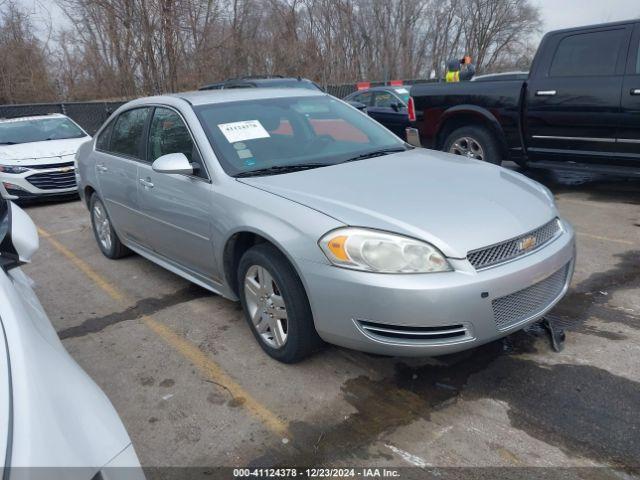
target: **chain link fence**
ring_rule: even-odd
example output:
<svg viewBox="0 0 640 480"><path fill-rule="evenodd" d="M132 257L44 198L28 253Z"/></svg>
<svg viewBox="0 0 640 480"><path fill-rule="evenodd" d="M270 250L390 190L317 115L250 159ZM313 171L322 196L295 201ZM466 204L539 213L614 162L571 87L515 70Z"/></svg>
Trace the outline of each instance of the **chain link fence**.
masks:
<svg viewBox="0 0 640 480"><path fill-rule="evenodd" d="M64 102L64 103L0 105L0 118L12 118L60 113L67 115L87 131L90 135L94 135L107 118L119 107L126 102ZM350 84L329 85L326 89L327 93L339 98L343 98L357 90L357 84L349 83ZM433 82L434 80L421 79L403 80L404 85L410 86L419 83ZM370 82L371 87L384 86L386 82Z"/></svg>

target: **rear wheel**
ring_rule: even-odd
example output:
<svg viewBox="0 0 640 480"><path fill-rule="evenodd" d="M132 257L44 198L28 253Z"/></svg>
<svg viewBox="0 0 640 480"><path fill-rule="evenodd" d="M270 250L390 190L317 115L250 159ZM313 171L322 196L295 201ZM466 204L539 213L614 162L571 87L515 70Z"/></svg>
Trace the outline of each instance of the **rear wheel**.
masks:
<svg viewBox="0 0 640 480"><path fill-rule="evenodd" d="M490 131L483 127L477 126L466 126L454 130L446 139L444 145L444 151L469 158L488 162L499 166L502 162L499 145L494 135Z"/></svg>
<svg viewBox="0 0 640 480"><path fill-rule="evenodd" d="M244 313L255 337L264 351L273 358L285 363L295 363L318 350L323 344L315 329L309 302L302 284L297 274L284 255L270 244L260 244L248 250L241 259L238 270L239 294Z"/></svg>
<svg viewBox="0 0 640 480"><path fill-rule="evenodd" d="M117 259L128 255L132 252L121 243L112 225L109 217L103 203L95 192L90 199L90 208L93 232L96 240L100 249L105 256L111 259Z"/></svg>

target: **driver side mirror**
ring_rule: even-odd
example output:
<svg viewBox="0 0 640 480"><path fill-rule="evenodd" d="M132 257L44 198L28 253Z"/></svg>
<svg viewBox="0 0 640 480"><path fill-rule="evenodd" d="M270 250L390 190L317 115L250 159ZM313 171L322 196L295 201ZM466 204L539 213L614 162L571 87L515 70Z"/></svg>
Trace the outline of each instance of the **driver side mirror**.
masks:
<svg viewBox="0 0 640 480"><path fill-rule="evenodd" d="M194 166L189 161L184 153L172 153L161 156L154 161L152 165L152 168L155 172L169 174L177 174L194 175Z"/></svg>
<svg viewBox="0 0 640 480"><path fill-rule="evenodd" d="M19 207L5 198L0 199L0 267L6 271L29 262L39 247L39 240L36 226L28 215Z"/></svg>

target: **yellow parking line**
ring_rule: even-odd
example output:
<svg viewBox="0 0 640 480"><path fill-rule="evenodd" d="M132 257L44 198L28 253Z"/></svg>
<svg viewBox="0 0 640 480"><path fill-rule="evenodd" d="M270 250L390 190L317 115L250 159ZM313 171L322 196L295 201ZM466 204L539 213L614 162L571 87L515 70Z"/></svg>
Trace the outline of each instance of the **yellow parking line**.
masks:
<svg viewBox="0 0 640 480"><path fill-rule="evenodd" d="M241 405L264 424L272 432L283 437L288 437L288 424L255 399L216 363L197 347L167 326L147 315L143 315L142 320L145 325L175 350L196 367L210 380L228 390L236 402ZM61 243L45 230L38 228L39 235L47 240L50 244L114 300L126 306L127 302L124 294Z"/></svg>
<svg viewBox="0 0 640 480"><path fill-rule="evenodd" d="M576 231L577 235L589 238L600 240L617 243L634 246L635 244L636 246L639 242L634 242L626 240L611 238L603 236L595 235L582 232L577 232Z"/></svg>

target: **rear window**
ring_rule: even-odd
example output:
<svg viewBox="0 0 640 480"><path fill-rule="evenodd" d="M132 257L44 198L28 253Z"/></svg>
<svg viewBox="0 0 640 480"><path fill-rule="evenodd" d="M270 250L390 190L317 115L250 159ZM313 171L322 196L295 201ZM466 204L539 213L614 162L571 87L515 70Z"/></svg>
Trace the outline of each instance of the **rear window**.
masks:
<svg viewBox="0 0 640 480"><path fill-rule="evenodd" d="M408 88L402 87L403 88L398 88L394 89L395 92L398 97L403 101L405 105L409 103L408 102L410 97L410 92Z"/></svg>
<svg viewBox="0 0 640 480"><path fill-rule="evenodd" d="M573 35L563 38L559 43L550 68L549 76L553 77L574 76L601 76L614 75L619 52L625 35L625 29L618 29Z"/></svg>

